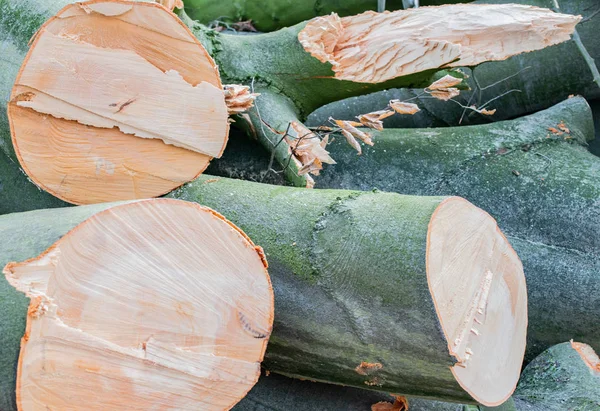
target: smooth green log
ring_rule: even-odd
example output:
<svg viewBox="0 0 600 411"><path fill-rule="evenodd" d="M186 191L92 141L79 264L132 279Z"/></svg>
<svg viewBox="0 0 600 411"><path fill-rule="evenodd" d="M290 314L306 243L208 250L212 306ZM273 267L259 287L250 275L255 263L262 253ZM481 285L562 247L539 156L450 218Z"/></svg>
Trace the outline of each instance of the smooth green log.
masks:
<svg viewBox="0 0 600 411"><path fill-rule="evenodd" d="M467 81L472 89L476 89L475 79L484 88L498 82L495 86L483 90L481 94L464 91L456 100L465 105L475 104L479 107L486 102L497 97L488 107L498 109L494 116L486 116L464 109L455 103L436 100L425 95L412 101L421 107L422 112L414 116L393 116L383 121L386 128L434 127L457 126L462 118L461 124L479 124L513 118L545 109L564 100L570 95L582 95L589 99L600 98L600 87L594 82L592 73L573 40L566 42L540 50L511 57L505 61L484 63L467 72L470 76ZM353 119L355 116L384 108L392 98L404 100L414 98L422 93L422 89L392 89L365 96L351 98L344 101L330 104L317 110L309 116L309 123L314 124L325 122L331 115L337 119ZM571 1L559 0L561 12L581 15L585 18L576 28L586 48L592 57L596 59L596 65L600 66L600 13L595 13L600 7L597 0L585 0ZM516 3L536 5L540 7L553 8L553 0L479 0L474 3ZM501 96L511 90L520 90L508 94Z"/></svg>
<svg viewBox="0 0 600 411"><path fill-rule="evenodd" d="M566 342L552 347L540 355L524 369L516 391L514 395L515 409L519 411L562 411L566 410L583 411L600 410L600 369L592 370L570 343Z"/></svg>
<svg viewBox="0 0 600 411"><path fill-rule="evenodd" d="M572 338L600 349L600 230L600 159L587 151L586 142L594 137L594 130L589 107L583 98L573 98L544 111L523 118L486 125L433 129L390 129L374 134L375 147L365 146L363 155L359 156L339 138L328 147L338 164L326 167L317 179L317 187L370 190L374 188L411 195L459 195L487 211L495 218L522 260L528 285L529 305L529 323L526 359L530 360L549 347ZM570 130L570 136L553 134L548 128L557 126L562 120Z"/></svg>
<svg viewBox="0 0 600 411"><path fill-rule="evenodd" d="M445 197L427 197L405 196L393 193L303 189L274 186L202 175L198 180L172 192L169 197L196 202L215 209L237 225L256 243L264 248L275 293L275 322L264 365L267 369L288 375L389 392L466 402L473 401L454 379L449 368L456 362L448 352L448 343L443 335L430 293L426 276L425 257L428 225L433 212ZM34 211L0 216L0 237L11 240L0 243L0 265L37 256L78 223L108 204ZM0 278L0 305L6 314L0 317L0 409L10 410L14 391L14 370L19 350L18 342L23 334L27 299ZM354 371L363 362L382 363L382 368L365 376Z"/></svg>
<svg viewBox="0 0 600 411"><path fill-rule="evenodd" d="M328 147L338 164L328 165L316 179L316 188L375 189L414 195L460 195L489 212L497 221L523 262L528 287L529 321L526 360L530 361L547 348L572 338L587 343L600 350L600 231L600 159L586 151L586 140L593 138L593 126L589 108L583 98L573 98L542 112L514 120L485 125L434 129L390 129L374 134L374 147L363 146L363 155L358 156L340 136ZM235 140L227 149L220 165L230 176L241 156L254 158L255 169L266 169L264 154L257 150L252 151L250 142ZM557 126L562 120L570 130L571 137L553 135L547 128ZM234 144L242 147L234 150Z"/></svg>
<svg viewBox="0 0 600 411"><path fill-rule="evenodd" d="M222 20L229 23L242 20L252 20L253 25L260 31L267 32L293 25L320 15L326 15L334 12L341 16L347 16L361 13L368 10L377 10L377 0L325 0L307 1L285 0L238 0L222 2L211 0L184 0L185 12L191 17L203 24L208 24L216 20ZM387 10L393 10L402 9L403 4L402 0L386 0L385 5ZM424 6L463 2L467 1L421 0L420 5Z"/></svg>
<svg viewBox="0 0 600 411"><path fill-rule="evenodd" d="M335 385L319 383L305 380L292 379L273 373L268 376L262 375L258 382L243 400L242 399L231 411L371 411L371 406L379 402L394 402L394 397L385 393ZM409 411L467 411L466 405L415 398L408 398Z"/></svg>
<svg viewBox="0 0 600 411"><path fill-rule="evenodd" d="M272 92L286 96L292 104L283 121L288 123L306 115L322 105L348 97L393 87L424 87L447 72L432 70L391 80L387 82L373 85L336 80L330 64L323 64L304 50L297 38L299 31L304 27L303 23L271 33L252 36L237 36L220 34L194 22L182 11L180 16L185 23L189 25L217 63L224 83L240 83L254 85L258 88L268 88ZM15 77L27 51L29 39L43 23L65 5L74 1L66 0L0 0L0 48L3 52L0 62L0 112L0 148L15 160L6 118L6 106ZM279 135L263 131L265 126L255 108L250 113L252 124L261 142L272 151L280 139ZM289 157L286 144L282 143L276 153L276 159L280 165L287 164ZM290 179L297 185L306 185L306 178L297 175L298 167L292 164Z"/></svg>

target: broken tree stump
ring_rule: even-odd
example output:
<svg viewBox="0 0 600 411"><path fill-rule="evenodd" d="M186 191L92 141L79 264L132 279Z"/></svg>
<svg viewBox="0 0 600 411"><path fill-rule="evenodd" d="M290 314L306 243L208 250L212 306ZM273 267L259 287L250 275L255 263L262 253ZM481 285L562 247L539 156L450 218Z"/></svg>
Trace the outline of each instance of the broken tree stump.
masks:
<svg viewBox="0 0 600 411"><path fill-rule="evenodd" d="M477 401L489 404L500 403L508 397L516 384L524 350L527 316L525 283L519 260L488 214L459 198L430 198L347 191L294 189L233 180L202 177L171 194L208 205L232 219L252 238L265 247L276 297L276 322L270 343L266 366L269 370L295 376L378 390L462 401ZM2 231L13 232L13 241L2 244L2 262L34 255L62 234L66 221L74 219L81 208L68 208L1 216ZM52 233L51 240L33 235L38 231ZM11 358L15 355L4 351L0 357ZM16 238L29 238L25 245Z"/></svg>
<svg viewBox="0 0 600 411"><path fill-rule="evenodd" d="M0 302L4 313L0 321L0 407L4 410L33 410L43 404L45 409L75 409L98 410L118 409L139 410L170 408L219 410L228 409L242 398L257 380L273 321L273 293L262 250L254 245L246 235L220 215L207 208L178 200L156 199L129 203L39 211L1 216L0 232L12 240L3 244L1 256L6 278L0 282Z"/></svg>
<svg viewBox="0 0 600 411"><path fill-rule="evenodd" d="M492 117L467 110L455 103L433 99L428 95L421 96L423 89L392 89L333 103L318 109L309 116L308 124L313 125L323 124L331 116L337 119L352 119L356 116L385 108L391 99L410 100L421 107L421 112L413 116L393 116L384 120L385 128L421 128L481 124L518 117L548 108L566 99L570 95L582 95L588 99L600 99L600 89L588 64L573 39L563 43L528 53L519 54L502 61L484 63L471 70L464 68L469 77L465 81L471 89L462 91L460 96L453 98L466 106L474 104L478 107L493 99L488 108L498 110ZM560 12L583 16L583 20L576 26L583 45L596 62L600 61L600 40L596 34L600 28L600 15L597 11L597 0L568 1L560 0ZM499 3L517 3L549 8L554 8L554 0L502 0L488 1L482 0L472 4Z"/></svg>

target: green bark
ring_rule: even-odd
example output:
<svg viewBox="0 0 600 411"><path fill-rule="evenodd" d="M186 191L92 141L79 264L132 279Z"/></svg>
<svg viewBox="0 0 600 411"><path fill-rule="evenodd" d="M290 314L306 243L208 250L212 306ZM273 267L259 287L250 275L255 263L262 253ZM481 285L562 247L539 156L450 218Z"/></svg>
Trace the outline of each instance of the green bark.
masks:
<svg viewBox="0 0 600 411"><path fill-rule="evenodd" d="M570 343L566 342L552 347L540 355L526 367L521 376L514 398L517 410L546 411L562 411L566 410L579 411L591 411L600 409L600 370L595 371L588 367L576 350L572 348Z"/></svg>
<svg viewBox="0 0 600 411"><path fill-rule="evenodd" d="M304 116L324 104L352 96L393 87L414 87L425 86L445 74L445 70L439 71L433 70L402 77L378 84L367 84L336 80L330 64L323 64L304 50L297 38L299 31L304 27L303 23L271 33L252 36L240 36L220 34L194 22L182 11L180 16L191 28L213 57L218 65L224 83L236 83L253 84L270 92L284 96L291 105L285 108L279 123L287 123ZM52 16L64 5L73 2L66 0L0 0L0 48L8 51L0 61L2 106L0 140L0 148L14 158L5 115L5 107L17 72L26 54L28 41L45 20ZM262 126L256 129L262 143L271 151L280 139L269 132L263 133L264 126L255 108L251 113L253 123ZM285 142L276 153L276 160L281 165L287 164L289 159ZM297 176L294 168L288 171L291 180L297 185L306 185L306 178Z"/></svg>
<svg viewBox="0 0 600 411"><path fill-rule="evenodd" d="M600 159L586 151L586 140L593 138L593 128L589 108L583 98L573 98L549 109L527 117L486 125L454 128L386 130L380 133L374 132L375 147L363 146L363 155L358 157L340 136L328 147L338 164L326 165L320 176L316 177L317 187L388 191L414 195L460 195L489 212L495 218L522 260L527 280L529 303L529 323L526 359L530 360L551 346L572 338L600 349L600 262L600 209L597 202L600 197ZM238 139L227 149L221 163L223 169L234 170L241 156L254 156L257 169L265 169L268 161L259 150L251 151L251 142L246 142L242 149L232 150ZM555 126L562 120L571 130L570 140L550 133L546 128Z"/></svg>
<svg viewBox="0 0 600 411"><path fill-rule="evenodd" d="M600 87L594 82L592 73L573 40L540 50L511 57L505 61L483 63L472 70L467 81L472 89L476 90L475 78L482 88L488 86L511 76L515 76L494 86L475 94L471 101L472 92L462 92L460 97L454 99L465 105L475 104L480 105L511 90L521 90L503 96L491 103L489 107L499 109L494 116L486 116L468 111L463 118L464 109L455 103L441 101L424 96L413 101L422 108L422 112L414 116L394 116L384 120L384 125L389 128L436 127L457 126L462 117L462 124L480 124L517 117L547 108L565 99L570 95L582 95L589 99L600 98ZM309 117L309 124L320 124L331 116L337 119L351 119L355 116L384 108L392 98L404 100L420 95L422 90L395 89L380 92L328 105L319 109ZM561 13L577 14L591 18L582 22L577 26L577 30L589 54L600 64L600 39L597 34L600 27L600 13L594 14L600 6L596 0L561 1ZM511 3L532 4L540 7L553 8L553 0L479 0L474 3Z"/></svg>
<svg viewBox="0 0 600 411"><path fill-rule="evenodd" d="M368 10L377 10L377 0L321 0L313 1L273 0L237 0L229 2L217 2L209 0L186 0L184 3L186 14L203 24L207 24L217 20L232 22L243 20L252 20L253 25L260 31L269 32L307 20L317 16L326 15L334 12L341 16L347 16L361 13ZM463 2L458 0L423 0L419 3L423 6ZM386 10L393 10L402 9L402 0L386 0Z"/></svg>
<svg viewBox="0 0 600 411"><path fill-rule="evenodd" d="M275 294L275 323L264 365L267 369L288 375L384 391L459 401L472 401L455 380L449 369L456 361L448 352L448 344L442 333L429 290L425 270L426 236L431 215L444 198L403 196L393 193L298 189L202 176L197 180L171 193L169 197L198 202L216 210L237 225L265 250ZM34 211L0 216L0 236L11 239L0 244L0 265L37 256L75 225L106 205ZM1 278L0 283L0 305L11 314L0 317L0 373L2 409L9 409L14 391L14 368L18 354L18 341L23 333L27 300ZM367 376L358 374L354 369L363 361L382 364L382 368Z"/></svg>
<svg viewBox="0 0 600 411"><path fill-rule="evenodd" d="M597 274L600 270L600 209L597 202L600 197L600 160L586 150L586 140L593 138L593 125L589 108L583 98L573 98L542 112L514 120L478 126L468 126L459 128L387 130L374 134L375 147L365 147L360 157L340 139L329 146L332 156L338 164L327 167L317 179L317 187L340 188L368 190L373 188L413 195L459 195L489 212L508 236L523 263L527 280L529 300L529 326L526 359L531 360L546 348L571 338L590 344L600 350L600 280ZM571 130L570 139L552 134L547 127L555 127L562 120Z"/></svg>
<svg viewBox="0 0 600 411"><path fill-rule="evenodd" d="M258 382L245 398L240 401L232 410L239 411L371 411L371 406L379 402L394 402L394 397L388 394L349 387L292 379L272 373L268 377L263 374ZM435 401L417 398L409 398L409 411L466 411L466 406L459 404Z"/></svg>

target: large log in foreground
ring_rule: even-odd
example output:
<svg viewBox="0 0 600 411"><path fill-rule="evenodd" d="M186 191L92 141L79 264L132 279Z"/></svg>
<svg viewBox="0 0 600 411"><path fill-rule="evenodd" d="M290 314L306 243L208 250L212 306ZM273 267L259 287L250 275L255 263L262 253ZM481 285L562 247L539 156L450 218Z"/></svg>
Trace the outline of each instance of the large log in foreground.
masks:
<svg viewBox="0 0 600 411"><path fill-rule="evenodd" d="M273 321L273 293L263 254L239 229L211 210L192 203L167 199L157 199L112 206L60 209L2 216L0 232L12 240L2 245L2 261L29 259L21 263L6 264L0 292L3 316L0 320L0 406L2 410L67 409L105 410L196 409L200 403L205 410L228 409L243 397L257 380ZM28 301L17 289L32 299L27 309ZM15 381L16 353L19 357Z"/></svg>
<svg viewBox="0 0 600 411"><path fill-rule="evenodd" d="M600 264L600 210L596 204L600 195L600 159L587 151L587 142L594 137L594 129L589 107L583 98L572 98L549 109L523 118L486 125L433 129L386 129L381 132L373 132L374 147L365 146L363 155L359 157L342 142L336 141L328 146L337 164L323 170L316 184L321 187L369 190L374 188L414 195L459 195L488 211L496 218L500 227L510 238L522 260L527 278L530 300L530 318L526 359L530 360L551 346L573 338L600 349L600 282L597 275Z"/></svg>
<svg viewBox="0 0 600 411"><path fill-rule="evenodd" d="M307 378L385 391L489 404L501 403L510 395L517 381L524 351L527 316L525 284L520 261L489 215L460 198L414 197L383 193L285 188L225 179L202 178L174 192L172 196L208 204L232 218L256 241L265 247L276 297L276 322L269 346L266 366L269 370ZM0 216L1 231L10 233L13 240L2 244L1 263L36 255L66 231L86 208L66 208ZM16 342L21 333L5 333L0 358L16 358ZM5 288L6 301L15 301L15 292ZM9 382L4 388L4 397L11 392Z"/></svg>
<svg viewBox="0 0 600 411"><path fill-rule="evenodd" d="M375 147L364 146L363 156L359 156L339 138L328 146L339 163L325 168L317 180L317 187L377 189L415 195L458 195L491 212L522 260L527 281L529 298L529 320L526 358L529 362L547 348L573 338L600 350L600 242L600 217L597 200L600 196L600 159L586 151L586 141L593 137L593 128L588 106L582 98L572 98L548 110L523 118L491 125L436 129L400 130L388 129L374 135ZM267 171L269 158L249 142L237 137L210 173L261 180L262 173L240 174L251 169L247 164L253 159L253 169ZM547 129L556 127L563 119L570 132L558 135ZM242 171L236 168L236 164L244 164Z"/></svg>

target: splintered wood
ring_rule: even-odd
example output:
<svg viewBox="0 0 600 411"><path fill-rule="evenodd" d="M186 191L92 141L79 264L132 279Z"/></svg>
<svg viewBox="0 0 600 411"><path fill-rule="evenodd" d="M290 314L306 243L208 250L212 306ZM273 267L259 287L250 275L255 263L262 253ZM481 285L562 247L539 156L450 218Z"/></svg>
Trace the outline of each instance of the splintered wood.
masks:
<svg viewBox="0 0 600 411"><path fill-rule="evenodd" d="M26 331L22 339L17 374L16 396L19 410L137 410L180 409L227 410L239 401L258 380L260 368L273 322L273 294L262 250L236 227L210 209L178 200L154 199L119 205L97 214L79 225L37 258L7 265L4 271L10 284L31 298Z"/></svg>
<svg viewBox="0 0 600 411"><path fill-rule="evenodd" d="M586 365L593 371L600 374L600 357L596 353L592 347L588 345L583 343L575 342L571 340L571 347L576 350Z"/></svg>
<svg viewBox="0 0 600 411"><path fill-rule="evenodd" d="M96 1L69 5L46 23L37 34L15 82L8 108L14 147L23 168L35 183L56 196L71 203L82 204L159 196L198 176L206 167L212 157L219 157L224 149L228 133L228 113L218 71L211 57L180 20L158 4L120 1Z"/></svg>
<svg viewBox="0 0 600 411"><path fill-rule="evenodd" d="M474 399L487 406L495 406L504 402L513 392L518 381L525 350L527 322L527 299L525 279L521 262L491 216L463 199L452 197L444 201L436 210L430 221L428 236L427 261L427 274L430 291L447 341L450 354L455 357L456 363L451 370L457 381Z"/></svg>
<svg viewBox="0 0 600 411"><path fill-rule="evenodd" d="M569 40L576 24L581 20L580 16L555 13L551 10L524 5L507 4L493 5L458 4L435 7L422 7L392 12L377 13L370 11L359 15L341 18L336 14L312 19L297 37L305 50L321 61L331 63L335 78L357 82L376 83L430 69L446 67L473 66L486 61L503 60L513 55L540 49Z"/></svg>

